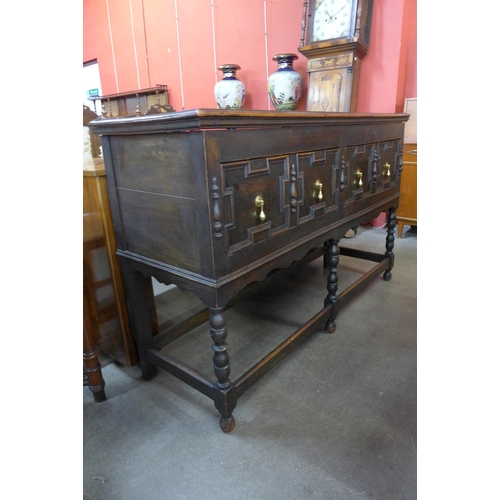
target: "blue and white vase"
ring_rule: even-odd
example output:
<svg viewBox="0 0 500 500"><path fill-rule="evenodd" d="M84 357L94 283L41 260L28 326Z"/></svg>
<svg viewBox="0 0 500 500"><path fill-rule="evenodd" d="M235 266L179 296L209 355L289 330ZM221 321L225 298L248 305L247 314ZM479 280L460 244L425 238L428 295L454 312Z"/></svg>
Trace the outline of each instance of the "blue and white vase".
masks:
<svg viewBox="0 0 500 500"><path fill-rule="evenodd" d="M268 93L272 103L276 110L294 110L298 104L302 94L302 77L293 67L293 61L299 58L297 55L289 53L274 55L272 60L278 62L278 70L269 76L268 81Z"/></svg>
<svg viewBox="0 0 500 500"><path fill-rule="evenodd" d="M241 81L236 78L236 71L241 69L239 65L233 64L223 64L217 68L223 72L223 79L217 82L214 88L214 94L217 105L219 109L241 109L244 104L246 91L245 86Z"/></svg>

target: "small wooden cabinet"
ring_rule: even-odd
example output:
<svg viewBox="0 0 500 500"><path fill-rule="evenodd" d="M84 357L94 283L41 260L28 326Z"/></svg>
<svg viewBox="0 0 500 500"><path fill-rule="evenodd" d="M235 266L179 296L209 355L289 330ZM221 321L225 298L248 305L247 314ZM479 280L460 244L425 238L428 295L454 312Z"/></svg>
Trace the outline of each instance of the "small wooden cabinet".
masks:
<svg viewBox="0 0 500 500"><path fill-rule="evenodd" d="M403 169L401 177L401 183L400 188L401 192L399 208L396 213L398 229L398 237L402 238L403 228L404 225L417 226L417 143L406 143L403 147Z"/></svg>
<svg viewBox="0 0 500 500"><path fill-rule="evenodd" d="M137 352L131 335L118 258L115 254L116 248L108 198L105 171L102 159L94 159L93 166L88 165L83 171L83 246L84 284L88 290L83 299L88 299L87 309L93 312L93 325L86 325L94 341L101 350L126 366L131 366L137 362Z"/></svg>

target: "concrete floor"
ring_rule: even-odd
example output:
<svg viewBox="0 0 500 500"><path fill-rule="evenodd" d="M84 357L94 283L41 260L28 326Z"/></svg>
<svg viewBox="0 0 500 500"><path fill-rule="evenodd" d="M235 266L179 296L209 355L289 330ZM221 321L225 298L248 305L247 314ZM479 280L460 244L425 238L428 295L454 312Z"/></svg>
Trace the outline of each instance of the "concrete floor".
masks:
<svg viewBox="0 0 500 500"><path fill-rule="evenodd" d="M96 404L87 386L83 388L84 436L83 498L90 500L288 500L317 499L340 500L408 500L417 499L417 229L406 227L402 238L395 241L395 264L392 281L386 282L379 277L341 310L337 318L337 330L334 334L315 333L240 398L233 414L237 424L233 432L225 435L218 426L219 416L211 400L163 371L146 383L138 367L125 368L102 356L107 401ZM228 341L233 380L321 309L326 292L326 272L320 258L278 285L238 304L227 312ZM206 324L166 347L165 351L213 378L211 341ZM359 228L355 238L342 240L341 245L384 253L386 229ZM339 271L339 293L360 276L360 272L374 264L341 256ZM174 288L158 296L159 314L171 314L168 307L178 310L194 298Z"/></svg>

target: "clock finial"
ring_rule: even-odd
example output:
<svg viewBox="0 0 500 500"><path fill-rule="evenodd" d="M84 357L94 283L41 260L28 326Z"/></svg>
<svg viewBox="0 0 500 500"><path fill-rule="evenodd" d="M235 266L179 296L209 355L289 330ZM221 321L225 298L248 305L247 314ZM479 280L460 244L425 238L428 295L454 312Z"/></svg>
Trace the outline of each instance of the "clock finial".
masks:
<svg viewBox="0 0 500 500"><path fill-rule="evenodd" d="M304 47L305 37L306 23L307 11L308 1L304 0L303 7L303 16L302 21L301 32L300 47Z"/></svg>

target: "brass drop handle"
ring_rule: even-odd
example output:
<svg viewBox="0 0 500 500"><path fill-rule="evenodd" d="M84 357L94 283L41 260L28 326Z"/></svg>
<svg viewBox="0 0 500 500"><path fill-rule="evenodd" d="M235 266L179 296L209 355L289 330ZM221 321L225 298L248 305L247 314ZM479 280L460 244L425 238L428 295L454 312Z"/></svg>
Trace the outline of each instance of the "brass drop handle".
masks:
<svg viewBox="0 0 500 500"><path fill-rule="evenodd" d="M362 172L358 169L355 175L356 175L356 180L358 184L359 187L361 187L363 186L363 182L362 178L363 176Z"/></svg>
<svg viewBox="0 0 500 500"><path fill-rule="evenodd" d="M266 219L266 216L264 212L264 200L260 195L256 197L255 202L255 206L261 211L258 213L258 217L263 223Z"/></svg>
<svg viewBox="0 0 500 500"><path fill-rule="evenodd" d="M315 182L315 186L316 190L315 193L315 197L320 201L324 200L323 199L322 189L323 185L320 180L318 180Z"/></svg>
<svg viewBox="0 0 500 500"><path fill-rule="evenodd" d="M386 176L390 176L391 165L387 162L383 165L383 175Z"/></svg>

